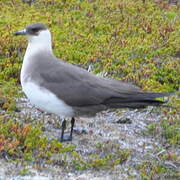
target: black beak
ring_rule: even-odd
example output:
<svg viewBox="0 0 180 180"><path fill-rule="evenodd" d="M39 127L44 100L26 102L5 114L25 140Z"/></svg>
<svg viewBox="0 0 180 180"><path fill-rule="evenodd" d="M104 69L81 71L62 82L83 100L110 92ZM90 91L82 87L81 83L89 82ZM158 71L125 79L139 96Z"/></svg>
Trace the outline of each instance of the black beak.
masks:
<svg viewBox="0 0 180 180"><path fill-rule="evenodd" d="M26 35L26 29L25 29L18 31L13 34L15 35Z"/></svg>

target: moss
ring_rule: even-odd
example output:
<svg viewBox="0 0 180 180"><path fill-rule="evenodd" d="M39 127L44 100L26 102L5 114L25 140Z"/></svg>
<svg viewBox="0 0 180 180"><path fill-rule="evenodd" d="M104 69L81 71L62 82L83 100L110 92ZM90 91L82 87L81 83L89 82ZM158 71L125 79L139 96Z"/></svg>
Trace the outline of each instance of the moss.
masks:
<svg viewBox="0 0 180 180"><path fill-rule="evenodd" d="M141 161L138 165L135 166L138 171L140 172L141 178L145 180L156 179L170 179L168 180L174 179L178 179L179 175L178 168L178 162L179 160L178 153L172 151L168 149L169 150L163 149L156 149L156 147L153 151L153 156L146 156L146 160Z"/></svg>
<svg viewBox="0 0 180 180"><path fill-rule="evenodd" d="M144 4L140 1L117 1L111 0L111 2L97 1L73 1L69 2L63 1L46 1L36 2L31 5L21 3L21 1L1 1L2 13L0 30L1 30L0 50L3 60L1 64L2 70L1 79L9 80L11 78L18 79L22 55L26 45L24 38L17 38L13 37L13 32L22 28L28 24L38 21L48 24L53 34L53 43L56 55L70 62L84 64L94 63L100 59L100 65L93 71L106 71L115 77L123 79L127 81L132 81L144 87L144 89L170 91L178 89L179 78L177 78L178 72L178 59L171 59L178 51L178 31L179 27L178 18L178 10L176 6L162 9L162 7L155 4L151 1ZM20 11L18 18L13 15ZM143 81L148 78L150 81Z"/></svg>
<svg viewBox="0 0 180 180"><path fill-rule="evenodd" d="M165 166L165 164L161 163L156 163L158 162L154 161L150 160L152 161L146 161L136 167L139 169L141 177L143 180L160 179L160 180L167 179L175 179L179 177L178 172L172 169Z"/></svg>
<svg viewBox="0 0 180 180"><path fill-rule="evenodd" d="M24 176L28 173L28 169L24 168L25 169L20 170L19 174L20 176Z"/></svg>
<svg viewBox="0 0 180 180"><path fill-rule="evenodd" d="M19 85L20 85L19 76L23 57L27 43L23 37L14 37L13 32L23 28L27 25L33 22L42 22L48 25L53 35L53 46L56 56L74 64L79 64L86 67L92 63L94 73L107 72L107 76L126 81L130 81L140 86L145 90L169 92L178 90L180 82L179 73L179 57L175 55L179 54L179 30L180 26L179 19L179 5L170 7L166 1L159 1L155 4L153 0L144 2L140 0L135 1L131 0L110 0L88 1L72 0L68 1L64 0L48 0L36 1L30 5L19 0L0 0L0 7L1 11L0 18L0 103L2 109L13 112L16 108L15 106L16 98L20 96ZM115 151L118 155L114 156L107 154L103 157L91 157L90 160L83 159L79 153L71 154L75 146L66 146L54 140L51 142L42 135L41 125L22 124L16 123L12 120L8 120L1 114L1 121L0 125L1 137L0 149L15 158L23 158L27 161L32 161L38 157L46 159L51 163L51 157L57 152L61 154L68 153L74 157L74 167L81 169L91 167L95 168L106 167L117 164L127 158L128 154L119 150ZM179 102L177 96L170 99L170 105L175 106L177 110L167 109L163 109L163 119L158 125L159 130L154 123L148 127L151 132L159 132L166 141L172 145L178 146L179 136L179 119L178 110ZM80 163L76 156L80 156Z"/></svg>
<svg viewBox="0 0 180 180"><path fill-rule="evenodd" d="M118 145L111 143L103 143L105 144L98 143L94 150L96 151L96 153L92 153L88 158L84 158L77 153L78 152L73 152L72 154L74 158L73 163L75 167L75 169L79 170L83 170L91 168L98 170L99 169L111 169L115 166L121 164L125 161L127 160L127 159L131 154L131 152L129 150L125 149L124 150L119 147Z"/></svg>
<svg viewBox="0 0 180 180"><path fill-rule="evenodd" d="M30 162L34 164L41 162L48 164L59 164L60 166L67 167L75 168L76 170L80 170L92 168L98 169L102 168L105 169L109 169L115 166L124 162L130 155L130 151L121 149L118 145L110 143L105 143L105 145L101 145L101 147L98 146L93 150L97 153L92 153L84 157L84 155L80 153L76 150L76 146L71 144L64 144L60 142L56 139L49 140L43 136L42 128L43 126L39 124L33 126L30 124L25 124L13 121L13 120L3 116L0 116L0 153L5 155L9 157L9 159L17 161L18 160L24 162ZM28 169L24 168L20 173L22 175L26 173Z"/></svg>
<svg viewBox="0 0 180 180"><path fill-rule="evenodd" d="M180 123L179 110L178 108L176 109L170 109L169 111L165 110L164 111L164 118L161 122L160 124L162 128L162 133L165 138L166 138L169 143L178 147L179 147L180 135L180 130L179 132L180 127Z"/></svg>
<svg viewBox="0 0 180 180"><path fill-rule="evenodd" d="M180 136L180 132L179 130L180 126L179 115L179 100L175 95L173 98L173 95L170 99L169 106L171 107L162 108L162 117L161 121L153 123L147 126L148 133L146 133L146 136L149 132L153 137L158 138L159 138L162 143L164 142L164 140L170 144L176 147L179 147Z"/></svg>
<svg viewBox="0 0 180 180"><path fill-rule="evenodd" d="M35 157L45 158L54 154L52 153L60 153L69 152L74 149L74 146L69 145L65 146L61 143L56 140L50 141L45 137L42 136L42 126L38 125L34 126L33 128L31 124L21 124L10 119L2 116L0 116L0 135L1 133L0 140L0 152L2 152L6 153L15 158L22 158L27 161L31 161ZM49 154L45 152L50 152L50 154Z"/></svg>
<svg viewBox="0 0 180 180"><path fill-rule="evenodd" d="M14 32L33 22L42 22L48 25L53 34L53 46L58 57L75 64L87 65L91 64L95 64L93 70L96 74L102 71L115 78L133 82L141 86L144 90L161 91L169 92L178 90L180 82L179 79L179 59L174 57L179 51L178 31L179 27L178 11L178 7L159 4L156 4L152 1L144 3L140 0L135 2L131 0L127 1L117 1L111 0L110 2L98 1L37 1L30 6L28 4L17 1L7 0L9 1L1 1L0 5L1 9L0 28L0 82L0 88L12 86L15 91L7 96L7 92L1 92L0 97L3 96L9 100L4 106L8 109L12 109L14 94L17 94L19 88L15 88L15 84L19 84L19 74L23 56L26 45L26 40L22 37L18 38L13 36ZM18 14L17 18L14 14ZM11 98L12 102L9 102Z"/></svg>

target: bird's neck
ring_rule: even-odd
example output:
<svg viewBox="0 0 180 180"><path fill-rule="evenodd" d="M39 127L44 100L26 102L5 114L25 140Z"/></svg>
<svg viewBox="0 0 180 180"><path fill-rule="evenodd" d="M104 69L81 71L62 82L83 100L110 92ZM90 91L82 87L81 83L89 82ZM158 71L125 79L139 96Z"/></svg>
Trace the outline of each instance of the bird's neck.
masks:
<svg viewBox="0 0 180 180"><path fill-rule="evenodd" d="M53 53L51 43L47 43L37 42L35 43L29 42L27 47L23 61L21 72L21 82L22 84L26 81L29 76L30 72L29 74L29 69L32 68L33 64L35 64L38 59L37 57L36 59L36 55L41 55L41 53L43 57L44 54L49 54L50 56L52 55L53 57Z"/></svg>
<svg viewBox="0 0 180 180"><path fill-rule="evenodd" d="M52 46L51 42L29 42L26 50L25 56L29 56L27 57L33 56L38 53L48 53L53 54L52 47Z"/></svg>

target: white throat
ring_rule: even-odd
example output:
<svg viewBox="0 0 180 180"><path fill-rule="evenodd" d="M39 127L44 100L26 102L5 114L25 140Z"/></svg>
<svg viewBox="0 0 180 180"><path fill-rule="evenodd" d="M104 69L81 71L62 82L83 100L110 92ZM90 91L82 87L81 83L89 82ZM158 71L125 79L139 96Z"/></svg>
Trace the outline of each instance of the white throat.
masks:
<svg viewBox="0 0 180 180"><path fill-rule="evenodd" d="M28 46L26 50L26 55L24 56L29 55L27 56L32 55L33 55L37 53L37 52L44 51L51 53L52 53L52 49L51 34L49 30L42 30L37 36L33 35L27 35L28 41Z"/></svg>
<svg viewBox="0 0 180 180"><path fill-rule="evenodd" d="M22 88L24 92L32 104L41 109L45 111L66 117L73 117L74 115L74 110L62 100L57 97L57 96L47 89L44 88L37 84L36 85L36 81L32 81L31 77L27 72L29 71L29 67L33 67L29 65L32 65L37 60L39 60L34 57L37 53L52 53L51 36L49 30L41 30L38 36L32 35L27 35L29 43L25 54L21 71L21 80Z"/></svg>
<svg viewBox="0 0 180 180"><path fill-rule="evenodd" d="M28 44L23 61L21 72L21 83L23 84L27 76L26 71L29 67L29 64L33 63L31 61L31 57L37 54L38 53L48 53L53 54L52 49L51 36L51 32L50 34L49 30L44 30L40 32L39 35L36 36L32 35L27 35L28 40Z"/></svg>

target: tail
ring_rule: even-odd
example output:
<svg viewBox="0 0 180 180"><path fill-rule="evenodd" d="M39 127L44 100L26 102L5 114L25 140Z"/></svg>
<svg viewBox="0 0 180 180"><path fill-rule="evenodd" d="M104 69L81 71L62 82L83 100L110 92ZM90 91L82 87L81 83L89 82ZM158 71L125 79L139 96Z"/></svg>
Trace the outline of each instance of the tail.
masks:
<svg viewBox="0 0 180 180"><path fill-rule="evenodd" d="M135 92L137 93L129 94L122 94L121 97L112 97L106 100L105 100L103 104L107 106L109 108L144 108L148 106L160 106L168 101L162 101L155 98L166 97L167 97L171 95L170 93L161 93L143 92Z"/></svg>

